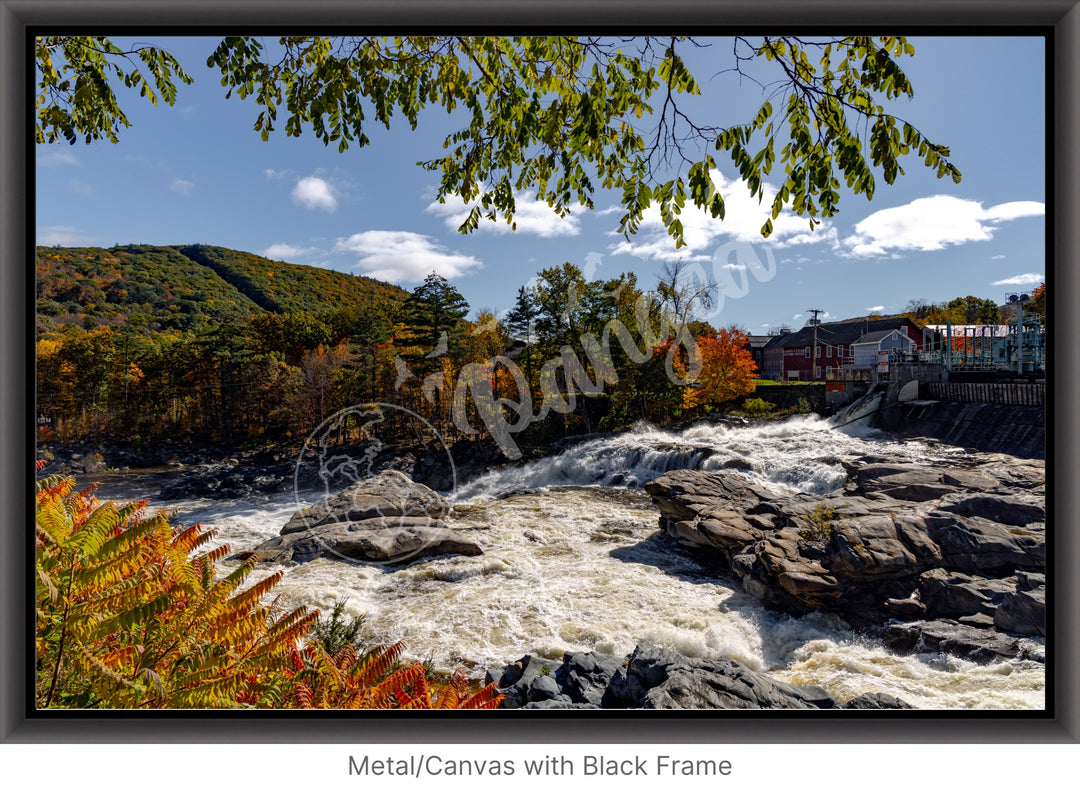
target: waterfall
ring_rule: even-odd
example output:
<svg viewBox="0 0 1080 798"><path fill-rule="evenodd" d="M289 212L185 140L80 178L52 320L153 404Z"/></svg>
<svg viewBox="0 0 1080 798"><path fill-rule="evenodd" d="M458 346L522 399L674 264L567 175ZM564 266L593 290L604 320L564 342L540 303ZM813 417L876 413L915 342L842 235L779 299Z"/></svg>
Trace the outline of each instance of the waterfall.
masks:
<svg viewBox="0 0 1080 798"><path fill-rule="evenodd" d="M555 487L578 486L640 487L668 471L687 468L714 471L734 469L744 473L749 479L775 488L823 494L843 486L846 475L838 461L855 450L875 445L848 433L868 430L868 419L853 423L843 419L824 420L816 416L800 416L780 421L735 427L725 424L704 422L680 431L663 430L641 423L628 432L578 443L557 454L531 462L498 469L459 487L449 498L453 501L471 501L479 497L494 498ZM857 402L870 417L881 396L874 394L870 402ZM848 419L861 415L853 410Z"/></svg>
<svg viewBox="0 0 1080 798"><path fill-rule="evenodd" d="M872 428L872 422L884 396L883 392L878 391L866 394L850 404L830 418L830 422L837 428L851 427L847 431L851 433L861 430Z"/></svg>

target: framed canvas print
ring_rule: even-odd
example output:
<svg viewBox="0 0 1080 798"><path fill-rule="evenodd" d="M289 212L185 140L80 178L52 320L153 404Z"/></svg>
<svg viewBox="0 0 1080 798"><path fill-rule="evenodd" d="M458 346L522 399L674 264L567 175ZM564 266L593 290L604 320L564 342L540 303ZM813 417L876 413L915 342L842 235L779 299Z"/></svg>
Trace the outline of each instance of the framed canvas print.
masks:
<svg viewBox="0 0 1080 798"><path fill-rule="evenodd" d="M255 742L334 739L415 740L450 724L463 741L802 741L809 732L834 741L1059 741L1075 733L1076 540L1062 520L1073 516L1076 430L1070 407L1075 269L1077 21L1073 4L947 3L911 11L891 4L682 2L652 10L624 4L303 4L3 2L5 537L5 729L13 739L243 738Z"/></svg>

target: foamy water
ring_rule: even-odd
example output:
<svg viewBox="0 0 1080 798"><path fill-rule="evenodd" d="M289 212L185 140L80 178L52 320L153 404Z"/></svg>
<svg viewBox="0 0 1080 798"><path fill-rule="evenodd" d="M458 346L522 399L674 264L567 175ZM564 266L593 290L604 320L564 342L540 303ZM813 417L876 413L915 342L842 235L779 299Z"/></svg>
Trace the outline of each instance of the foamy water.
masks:
<svg viewBox="0 0 1080 798"><path fill-rule="evenodd" d="M841 701L868 691L886 692L924 708L1043 708L1044 668L1028 661L979 666L946 656L898 656L858 636L835 616L816 614L798 618L763 610L757 602L670 546L658 533L658 513L640 486L669 468L719 469L737 459L748 474L778 489L827 491L844 484L843 460L866 456L902 456L912 462L948 462L959 456L957 451L922 443L897 442L865 429L853 436L814 416L769 425L738 428L704 424L677 434L642 426L625 435L586 442L560 455L489 474L455 490L449 524L466 531L485 551L479 557L440 557L396 568L319 560L288 568L278 590L286 603L328 609L341 597L352 615L362 614L371 644L407 640L409 654L445 671L462 665L475 677L529 653L556 659L569 650L628 655L639 641L656 642L693 657L730 656L754 669L791 683L821 685ZM292 494L246 502L198 501L171 503L178 524L204 523L218 530L217 540L242 551L274 536L297 508ZM256 578L280 568L260 565ZM299 498L306 504L322 497L313 493Z"/></svg>

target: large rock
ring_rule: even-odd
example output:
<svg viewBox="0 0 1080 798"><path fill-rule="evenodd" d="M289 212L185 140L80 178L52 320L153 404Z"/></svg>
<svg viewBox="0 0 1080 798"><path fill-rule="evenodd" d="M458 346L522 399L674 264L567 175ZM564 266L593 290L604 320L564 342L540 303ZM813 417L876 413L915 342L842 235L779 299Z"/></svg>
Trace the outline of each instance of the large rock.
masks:
<svg viewBox="0 0 1080 798"><path fill-rule="evenodd" d="M639 644L624 668L615 674L604 695L602 706L613 708L703 709L805 709L834 708L838 703L821 687L800 687L779 682L757 673L729 658L709 660L684 657L676 652L650 644Z"/></svg>
<svg viewBox="0 0 1080 798"><path fill-rule="evenodd" d="M889 648L900 653L937 653L946 654L984 664L1007 659L1040 659L1041 649L1028 646L1025 638L1001 633L992 629L977 628L956 620L934 619L893 624L884 628L883 641Z"/></svg>
<svg viewBox="0 0 1080 798"><path fill-rule="evenodd" d="M539 677L554 674L561 664L556 661L530 655L527 655L501 669L488 670L487 683L497 682L504 697L500 705L503 708L521 708L530 702L530 687Z"/></svg>
<svg viewBox="0 0 1080 798"><path fill-rule="evenodd" d="M998 605L1009 595L1015 592L1016 580L988 578L969 574L951 572L944 569L932 569L920 575L918 593L929 617L957 619L982 614L993 616Z"/></svg>
<svg viewBox="0 0 1080 798"><path fill-rule="evenodd" d="M1041 574L1022 573L1017 574L1015 591L1004 596L993 615L994 625L999 629L1014 634L1031 636L1046 637L1045 577Z"/></svg>
<svg viewBox="0 0 1080 798"><path fill-rule="evenodd" d="M450 528L440 519L450 509L446 500L428 487L415 483L401 472L389 470L353 484L336 495L295 513L282 529L280 535L240 555L274 563L297 564L324 557L353 561L387 564L403 564L425 557L445 555L477 556L483 553L481 548L459 531Z"/></svg>
<svg viewBox="0 0 1080 798"><path fill-rule="evenodd" d="M435 519L406 517L390 521L380 518L321 526L313 530L284 534L266 541L243 555L257 557L260 561L282 564L298 564L322 557L354 561L388 564L403 564L425 557L444 555L480 556L484 551L475 543Z"/></svg>
<svg viewBox="0 0 1080 798"><path fill-rule="evenodd" d="M426 486L415 482L400 471L386 470L366 479L360 480L339 493L295 513L280 531L282 535L309 530L325 525L382 518L415 517L441 518L449 511L449 504L442 496Z"/></svg>
<svg viewBox="0 0 1080 798"><path fill-rule="evenodd" d="M661 513L660 528L682 547L741 582L744 589L769 609L799 614L817 610L836 613L857 626L876 629L893 620L947 620L963 629L926 627L926 640L905 640L895 629L887 636L899 645L952 653L972 652L973 657L1012 655L1015 641L992 639L985 634L1040 636L1045 631L1044 591L1037 585L1018 587L1016 573L1039 574L1045 569L1045 493L1035 465L992 458L986 468L928 466L891 462L885 457L866 458L860 462L843 464L849 478L843 488L823 496L807 494L783 495L767 491L736 472L671 471L644 486ZM975 456L967 454L960 461L970 464Z"/></svg>
<svg viewBox="0 0 1080 798"><path fill-rule="evenodd" d="M921 502L931 500L961 490L957 485L946 482L944 473L940 470L901 464L872 465L860 470L857 479L857 484L864 493L875 493L894 499Z"/></svg>

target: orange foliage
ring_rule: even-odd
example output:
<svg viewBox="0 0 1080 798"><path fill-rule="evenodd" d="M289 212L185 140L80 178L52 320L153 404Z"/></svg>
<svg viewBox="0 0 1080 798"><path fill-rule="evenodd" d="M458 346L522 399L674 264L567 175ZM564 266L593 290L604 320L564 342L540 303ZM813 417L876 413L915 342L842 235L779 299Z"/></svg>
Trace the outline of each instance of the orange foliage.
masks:
<svg viewBox="0 0 1080 798"><path fill-rule="evenodd" d="M697 339L698 354L701 359L701 368L697 381L685 389L683 403L685 409L707 404L713 405L751 394L757 374L757 367L748 348L748 335L735 326L717 331L716 337L706 336Z"/></svg>

